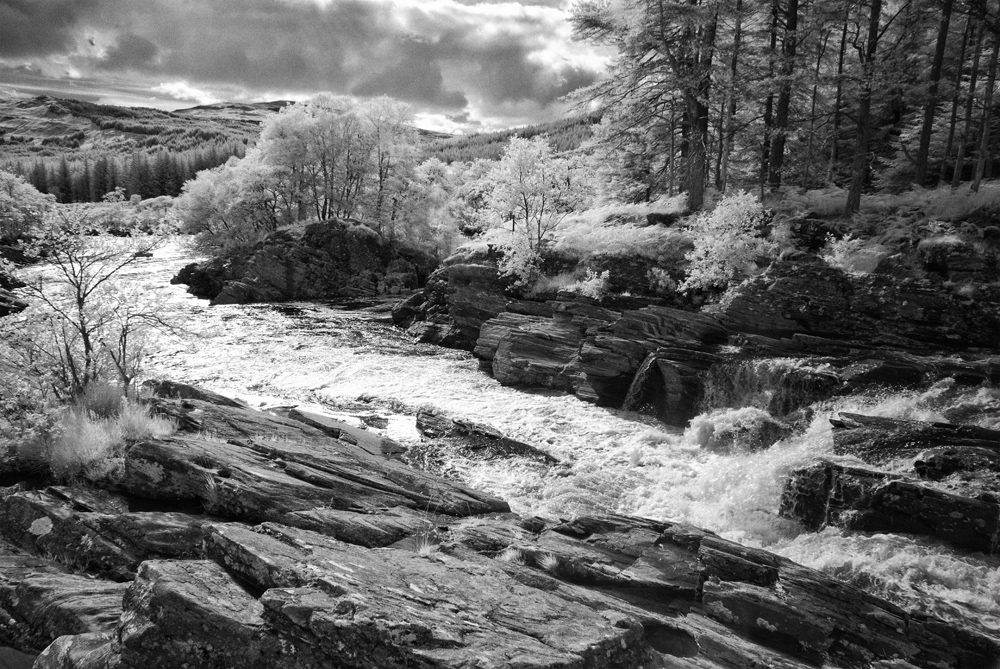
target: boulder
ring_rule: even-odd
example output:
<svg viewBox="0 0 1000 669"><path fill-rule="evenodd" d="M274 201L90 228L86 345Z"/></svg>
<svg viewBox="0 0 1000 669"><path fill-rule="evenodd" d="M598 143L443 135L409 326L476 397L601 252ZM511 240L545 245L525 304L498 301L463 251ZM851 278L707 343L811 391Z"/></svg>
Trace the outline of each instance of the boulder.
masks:
<svg viewBox="0 0 1000 669"><path fill-rule="evenodd" d="M0 317L7 316L22 311L27 308L28 304L15 296L11 291L0 288Z"/></svg>
<svg viewBox="0 0 1000 669"><path fill-rule="evenodd" d="M225 259L217 259L185 266L172 281L188 284L191 294L211 299L213 304L233 304L371 296L381 293L394 294L418 287L421 279L426 276L428 259L417 251L395 250L374 230L356 221L330 220L274 231L260 242Z"/></svg>
<svg viewBox="0 0 1000 669"><path fill-rule="evenodd" d="M170 283L175 285L180 284L188 286L187 292L199 298L206 299L213 299L221 292L227 277L234 270L231 263L220 259L213 259L204 262L192 263L185 266L171 279Z"/></svg>
<svg viewBox="0 0 1000 669"><path fill-rule="evenodd" d="M984 493L974 497L952 493L910 478L869 469L821 462L791 472L782 497L779 514L799 521L813 531L828 524L859 531L904 533L931 536L963 549L988 553L1000 553L1000 499L994 494Z"/></svg>

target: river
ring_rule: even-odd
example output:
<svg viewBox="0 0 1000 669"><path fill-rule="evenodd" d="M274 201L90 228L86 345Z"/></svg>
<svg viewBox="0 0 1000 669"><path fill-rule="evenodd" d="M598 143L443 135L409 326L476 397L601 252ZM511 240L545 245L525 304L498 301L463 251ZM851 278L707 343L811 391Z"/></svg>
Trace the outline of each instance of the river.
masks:
<svg viewBox="0 0 1000 669"><path fill-rule="evenodd" d="M699 446L698 429L673 430L638 414L595 407L564 393L516 390L502 386L483 372L471 354L413 342L388 322L388 307L357 309L310 303L211 307L168 281L193 255L176 241L130 267L123 276L186 328L186 334L162 336L152 345L147 374L198 385L240 398L260 408L301 406L383 426L377 429L407 446L420 442L413 413L426 404L493 426L508 435L548 451L561 462L549 468L529 461L481 462L456 457L445 464L445 473L506 499L515 512L559 519L590 512L609 512L688 522L744 544L762 547L855 584L910 609L961 620L1000 637L1000 557L959 552L935 541L905 536L843 532L833 528L806 534L796 523L777 517L778 502L786 472L819 456L848 463L853 460L833 455L829 416L835 410L926 420L945 420L943 412L959 403L967 406L978 424L1000 428L1000 393L995 389L954 390L947 381L920 392L843 398L813 406L815 417L807 430L762 452L724 455L707 452ZM692 421L699 426L731 421L735 412L724 410Z"/></svg>

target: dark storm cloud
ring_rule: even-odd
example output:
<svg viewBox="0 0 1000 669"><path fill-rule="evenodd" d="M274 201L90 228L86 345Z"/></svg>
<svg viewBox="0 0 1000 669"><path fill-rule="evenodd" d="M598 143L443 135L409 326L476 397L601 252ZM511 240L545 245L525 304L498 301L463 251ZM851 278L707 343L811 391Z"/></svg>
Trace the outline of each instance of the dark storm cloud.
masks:
<svg viewBox="0 0 1000 669"><path fill-rule="evenodd" d="M159 49L154 43L142 37L129 33L119 36L117 45L109 50L105 56L99 60L99 65L104 68L113 69L144 68L152 64L158 55Z"/></svg>
<svg viewBox="0 0 1000 669"><path fill-rule="evenodd" d="M0 0L0 57L14 57L41 56L69 51L74 47L76 38L75 31L81 18L93 12L100 4L100 0Z"/></svg>
<svg viewBox="0 0 1000 669"><path fill-rule="evenodd" d="M440 65L435 56L433 46L421 41L406 38L399 43L392 61L379 63L381 70L365 77L351 89L351 93L359 96L370 97L381 95L387 95L413 102L421 102L442 108L462 108L469 102L461 91L446 90Z"/></svg>
<svg viewBox="0 0 1000 669"><path fill-rule="evenodd" d="M100 72L146 78L150 90L170 84L223 95L306 95L325 90L362 96L391 95L424 109L455 115L473 105L532 105L542 109L576 86L593 82L598 66L574 61L566 55L565 0L528 0L502 3L467 0L207 0L179 3L174 0L0 0L0 57L31 56L54 77L71 71L76 78ZM30 37L14 37L14 25Z"/></svg>

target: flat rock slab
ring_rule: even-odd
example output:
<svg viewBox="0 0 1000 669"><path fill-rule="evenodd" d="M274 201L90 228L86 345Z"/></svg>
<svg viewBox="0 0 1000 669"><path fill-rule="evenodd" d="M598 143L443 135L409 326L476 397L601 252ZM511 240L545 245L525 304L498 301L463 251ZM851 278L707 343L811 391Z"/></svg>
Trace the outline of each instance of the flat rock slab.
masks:
<svg viewBox="0 0 1000 669"><path fill-rule="evenodd" d="M879 417L850 413L840 413L832 419L835 453L854 455L870 463L877 464L901 457L912 457L926 449L936 447L974 447L994 451L1000 454L1000 431L974 426Z"/></svg>
<svg viewBox="0 0 1000 669"><path fill-rule="evenodd" d="M389 457L403 453L408 449L394 440L351 425L343 421L318 413L295 408L288 412L288 417L320 430L332 437L357 446L370 455Z"/></svg>
<svg viewBox="0 0 1000 669"><path fill-rule="evenodd" d="M239 407L221 406L194 399L178 401L159 400L155 407L158 412L178 417L187 430L171 438L134 444L126 454L123 487L134 495L149 499L201 501L207 510L228 518L254 522L283 519L284 514L322 507L366 511L403 506L456 516L510 510L506 502L456 483L407 466L381 454L374 455L346 440L335 438L325 431L299 421Z"/></svg>
<svg viewBox="0 0 1000 669"><path fill-rule="evenodd" d="M108 632L113 630L122 610L122 596L128 584L111 582L67 573L59 566L47 560L21 554L12 546L0 543L0 644L13 647L26 652L39 652L58 637L93 632Z"/></svg>
<svg viewBox="0 0 1000 669"><path fill-rule="evenodd" d="M5 539L31 553L57 560L65 565L85 570L119 581L130 580L140 560L138 556L112 542L80 521L80 515L64 498L44 491L25 491L0 498L0 534Z"/></svg>
<svg viewBox="0 0 1000 669"><path fill-rule="evenodd" d="M645 652L642 625L615 615L607 618L592 610L519 583L488 563L474 563L439 552L424 554L402 551L369 551L305 531L265 523L257 532L238 526L214 526L206 542L206 550L219 562L263 590L264 619L286 637L300 639L353 667L426 666L465 667L476 661L483 666L562 667L578 664L615 667L635 666Z"/></svg>

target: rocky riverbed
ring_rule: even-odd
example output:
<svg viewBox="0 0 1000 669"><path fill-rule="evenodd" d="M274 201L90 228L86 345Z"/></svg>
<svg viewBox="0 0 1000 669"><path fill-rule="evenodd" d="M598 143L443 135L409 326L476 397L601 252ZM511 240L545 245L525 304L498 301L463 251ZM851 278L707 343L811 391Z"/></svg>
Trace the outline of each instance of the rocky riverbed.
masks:
<svg viewBox="0 0 1000 669"><path fill-rule="evenodd" d="M150 366L151 375L195 384L270 410L242 432L281 434L268 420L296 426L298 436L259 441L201 423L220 408L204 400L163 400L163 410L193 419L186 440L218 436L213 445L184 444L205 456L178 471L175 513L198 513L166 532L181 555L133 547L104 570L112 602L135 573L123 611L97 611L87 621L93 634L51 649L47 666L90 666L73 657L122 658L138 667L136 649L161 643L150 612L174 620L161 602L218 602L224 611L246 611L246 619L199 609L207 629L245 641L239 650L279 667L284 652L327 652L318 629L377 591L385 606L423 607L449 617L420 628L389 626L407 643L378 647L398 664L402 648L424 648L408 658L418 666L461 666L459 648L511 664L453 618L464 610L494 610L487 595L465 608L451 589L431 596L429 588L459 588L471 572L542 607L537 619L499 610L474 625L500 636L530 632L537 666L813 666L824 662L858 667L897 656L915 666L993 666L1000 628L1000 563L993 543L956 543L960 530L938 536L911 526L902 534L883 518L933 507L938 493L982 494L952 485L974 466L956 466L946 451L926 460L923 473L914 470L911 452L875 459L844 445L854 442L829 418L871 429L874 441L893 442L893 435L934 432L920 424L873 425L854 414L996 429L1000 392L949 374L946 358L935 381L892 393L871 385L814 403L807 384L784 389L785 395L802 395L771 436L759 441L766 411L756 406L720 407L692 415L688 428L669 428L653 416L586 403L560 389L516 390L485 374L470 353L417 343L390 324L388 305L283 304L208 307L168 281L189 259L181 247L171 245L132 269L130 277L187 325L188 334L161 340ZM441 504L426 496L427 483L372 504L391 513L364 513L355 529L328 512L317 520L315 492L291 495L294 504L250 512L242 486L271 480L276 470L330 494L330 467L304 454L325 448L382 463L402 457L441 477L434 489L479 490L486 507ZM66 518L67 527L105 527L90 514L127 517L122 508L56 490L14 493L12 506L37 510L23 516L29 540L36 520ZM920 480L915 506L885 506L875 520L837 524L880 484L844 485L844 473L874 470L907 484ZM821 481L801 488L799 509L830 509L830 491L859 490L833 517L796 512L787 481ZM779 364L819 383L832 366L786 355ZM351 644L373 639L366 620L398 620L388 608L357 614ZM395 584L325 566L379 565L404 579ZM373 535L404 542L389 554L370 557ZM150 451L176 452L176 447L133 449L136 462L153 462ZM988 434L974 445L982 462L991 463ZM459 420L450 427L426 418L442 412ZM210 640L188 639L203 659ZM589 621L575 641L569 620ZM210 582L219 584L210 598L200 589ZM466 441L475 422L485 431ZM981 534L991 536L987 509ZM927 449L949 445L929 438ZM157 498L132 488L132 497ZM254 500L284 497L261 492ZM339 509L355 515L372 509ZM712 392L733 393L717 383ZM351 545L322 538L333 534Z"/></svg>

